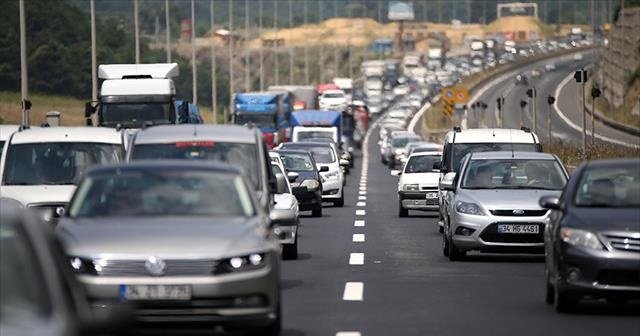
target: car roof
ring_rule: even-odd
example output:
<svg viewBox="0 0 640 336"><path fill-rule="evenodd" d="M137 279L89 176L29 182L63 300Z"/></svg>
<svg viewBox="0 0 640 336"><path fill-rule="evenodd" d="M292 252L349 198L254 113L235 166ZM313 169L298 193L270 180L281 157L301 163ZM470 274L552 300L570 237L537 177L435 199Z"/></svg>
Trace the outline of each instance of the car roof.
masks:
<svg viewBox="0 0 640 336"><path fill-rule="evenodd" d="M190 170L195 171L203 171L233 174L242 174L240 169L231 165L222 162L218 162L191 160L140 160L127 163L119 163L95 166L88 169L85 175L116 173L131 171L154 171L152 172L172 170L186 171Z"/></svg>
<svg viewBox="0 0 640 336"><path fill-rule="evenodd" d="M305 141L303 142L287 142L282 144L282 146L299 147L320 147L318 146L327 147L333 147L331 146L335 144L331 142L319 142Z"/></svg>
<svg viewBox="0 0 640 336"><path fill-rule="evenodd" d="M494 151L492 152L475 152L471 154L471 159L481 159L479 160L488 159L521 159L544 160L555 160L556 158L553 154L547 153L536 152L518 151Z"/></svg>
<svg viewBox="0 0 640 336"><path fill-rule="evenodd" d="M588 161L586 165L586 169L593 168L617 168L631 166L636 167L640 166L640 158L622 158L618 159L612 159L598 160Z"/></svg>
<svg viewBox="0 0 640 336"><path fill-rule="evenodd" d="M461 132L450 131L446 134L445 143L449 143L453 142L453 136L455 132L455 143L539 143L538 137L535 133L517 129L484 128L480 129L466 129L459 131Z"/></svg>
<svg viewBox="0 0 640 336"><path fill-rule="evenodd" d="M7 140L14 132L18 130L20 126L15 124L7 125L9 124L0 124L0 141L5 140Z"/></svg>
<svg viewBox="0 0 640 336"><path fill-rule="evenodd" d="M312 158L312 156L310 152L302 150L288 149L278 149L273 151L277 152L275 153L288 154L300 154L308 156Z"/></svg>
<svg viewBox="0 0 640 336"><path fill-rule="evenodd" d="M257 139L255 131L247 127L238 125L206 125L185 124L181 125L163 125L147 128L139 131L135 136L134 144L172 143L179 141L213 141L243 143L256 143Z"/></svg>
<svg viewBox="0 0 640 336"><path fill-rule="evenodd" d="M435 156L437 155L442 156L442 152L434 151L430 151L428 152L419 152L413 153L408 157L410 158L416 156Z"/></svg>
<svg viewBox="0 0 640 336"><path fill-rule="evenodd" d="M122 137L120 132L112 128L83 126L84 127L45 127L31 128L13 133L10 144L39 143L64 142L93 143L122 144Z"/></svg>

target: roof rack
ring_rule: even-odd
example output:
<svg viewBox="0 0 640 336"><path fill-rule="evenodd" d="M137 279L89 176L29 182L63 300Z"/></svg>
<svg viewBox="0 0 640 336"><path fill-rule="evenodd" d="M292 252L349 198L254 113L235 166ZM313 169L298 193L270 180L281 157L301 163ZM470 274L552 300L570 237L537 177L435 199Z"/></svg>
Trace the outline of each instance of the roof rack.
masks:
<svg viewBox="0 0 640 336"><path fill-rule="evenodd" d="M520 129L525 132L530 133L531 133L531 129L528 127L524 126L523 125Z"/></svg>
<svg viewBox="0 0 640 336"><path fill-rule="evenodd" d="M461 127L459 126L454 126L453 129L455 132L461 132Z"/></svg>

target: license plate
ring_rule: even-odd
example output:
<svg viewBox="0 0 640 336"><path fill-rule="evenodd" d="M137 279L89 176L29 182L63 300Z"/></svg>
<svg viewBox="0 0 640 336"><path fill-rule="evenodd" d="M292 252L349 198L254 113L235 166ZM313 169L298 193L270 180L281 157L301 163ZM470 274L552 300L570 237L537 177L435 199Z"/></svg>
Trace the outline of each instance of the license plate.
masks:
<svg viewBox="0 0 640 336"><path fill-rule="evenodd" d="M128 300L187 300L191 299L191 287L188 285L120 285L120 298Z"/></svg>
<svg viewBox="0 0 640 336"><path fill-rule="evenodd" d="M535 234L539 233L539 225L518 225L506 224L502 224L497 227L498 233L502 234L506 233L513 234Z"/></svg>
<svg viewBox="0 0 640 336"><path fill-rule="evenodd" d="M429 199L433 199L438 198L438 193L436 192L428 192L430 193L426 193L426 198Z"/></svg>

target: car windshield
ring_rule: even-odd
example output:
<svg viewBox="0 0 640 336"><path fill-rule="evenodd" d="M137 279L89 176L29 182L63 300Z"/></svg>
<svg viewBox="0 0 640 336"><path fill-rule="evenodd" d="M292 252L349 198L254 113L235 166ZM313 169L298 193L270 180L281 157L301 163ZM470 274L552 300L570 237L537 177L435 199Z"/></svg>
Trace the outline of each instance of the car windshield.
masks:
<svg viewBox="0 0 640 336"><path fill-rule="evenodd" d="M132 151L132 160L160 159L179 159L202 160L218 161L228 163L242 168L250 179L254 187L258 188L260 183L258 157L255 144L223 142L207 141L185 141L181 142L160 144L134 144Z"/></svg>
<svg viewBox="0 0 640 336"><path fill-rule="evenodd" d="M455 143L453 146L453 161L451 167L454 167L450 171L458 172L462 158L467 154L473 152L503 151L515 151L536 152L538 148L537 144L531 143ZM449 158L451 153L445 153L445 155L449 154Z"/></svg>
<svg viewBox="0 0 640 336"><path fill-rule="evenodd" d="M340 93L327 93L323 94L322 98L344 98L344 95Z"/></svg>
<svg viewBox="0 0 640 336"><path fill-rule="evenodd" d="M235 116L235 124L242 125L248 124L252 124L259 128L276 128L275 114L267 113L240 113Z"/></svg>
<svg viewBox="0 0 640 336"><path fill-rule="evenodd" d="M636 208L640 207L640 169L636 166L628 166L626 167L607 167L587 168L581 176L577 191L575 198L575 205L583 207L632 208Z"/></svg>
<svg viewBox="0 0 640 336"><path fill-rule="evenodd" d="M410 157L406 165L405 166L404 173L421 173L432 172L434 163L439 162L442 158L438 155L422 155L418 156L414 156Z"/></svg>
<svg viewBox="0 0 640 336"><path fill-rule="evenodd" d="M462 178L462 188L469 189L527 189L560 190L564 188L567 180L560 164L555 160L529 159L474 159L469 162Z"/></svg>
<svg viewBox="0 0 640 336"><path fill-rule="evenodd" d="M122 148L119 144L59 142L43 143L13 144L8 147L5 166L4 185L69 185L74 184L80 175L88 168L94 165L113 163L121 161L123 155Z"/></svg>
<svg viewBox="0 0 640 336"><path fill-rule="evenodd" d="M281 154L281 158L285 167L289 171L297 172L308 171L314 171L315 168L311 159L308 155L303 154L291 153L287 153L285 154Z"/></svg>
<svg viewBox="0 0 640 336"><path fill-rule="evenodd" d="M239 217L252 216L255 212L250 196L241 177L234 174L182 170L160 171L145 170L147 171L122 171L117 173L92 176L85 179L80 186L69 208L69 215L74 218L89 217L155 216L198 216Z"/></svg>
<svg viewBox="0 0 640 336"><path fill-rule="evenodd" d="M301 140L310 139L333 139L333 132L329 131L302 131L297 133L298 140L303 141Z"/></svg>
<svg viewBox="0 0 640 336"><path fill-rule="evenodd" d="M138 127L147 122L151 123L155 125L162 124L171 124L175 116L173 111L171 102L159 102L155 103L151 102L137 103L126 102L128 103L103 103L100 107L100 114L103 126L114 127L119 124L126 126L131 126Z"/></svg>
<svg viewBox="0 0 640 336"><path fill-rule="evenodd" d="M45 284L45 279L42 273L38 259L31 243L23 229L10 220L3 219L0 224L0 319L3 325L6 323L10 325L25 325L32 322L34 318L48 316L51 311L51 305Z"/></svg>
<svg viewBox="0 0 640 336"><path fill-rule="evenodd" d="M413 142L418 142L422 140L420 138L408 137L396 137L398 138L393 138L392 143L392 147L397 148L401 148L405 147L408 143Z"/></svg>

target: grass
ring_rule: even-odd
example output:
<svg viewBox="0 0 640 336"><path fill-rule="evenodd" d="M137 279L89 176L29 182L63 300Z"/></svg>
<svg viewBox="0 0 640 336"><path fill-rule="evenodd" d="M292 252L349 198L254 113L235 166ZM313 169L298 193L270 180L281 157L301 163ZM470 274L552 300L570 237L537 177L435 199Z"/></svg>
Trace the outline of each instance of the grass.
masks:
<svg viewBox="0 0 640 336"><path fill-rule="evenodd" d="M610 118L621 123L640 128L640 115L632 115L632 110L636 104L640 104L638 100L640 96L640 79L636 79L632 85L629 88L624 98L624 103L618 107L611 106L608 101L602 97L596 99L595 104L597 111ZM589 94L587 98L587 103L591 105L591 98ZM590 83L589 85L586 87L590 87Z"/></svg>
<svg viewBox="0 0 640 336"><path fill-rule="evenodd" d="M589 144L587 148L587 152L586 156L582 154L582 148L572 143L566 143L562 141L554 141L550 144L548 143L544 145L544 151L557 155L566 167L575 167L587 160L611 159L616 158L636 158L640 157L640 148L630 148L613 144L603 143Z"/></svg>

